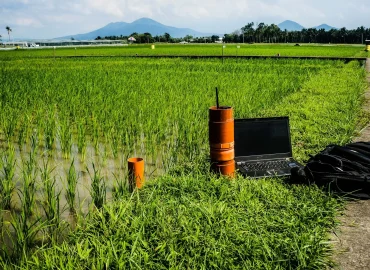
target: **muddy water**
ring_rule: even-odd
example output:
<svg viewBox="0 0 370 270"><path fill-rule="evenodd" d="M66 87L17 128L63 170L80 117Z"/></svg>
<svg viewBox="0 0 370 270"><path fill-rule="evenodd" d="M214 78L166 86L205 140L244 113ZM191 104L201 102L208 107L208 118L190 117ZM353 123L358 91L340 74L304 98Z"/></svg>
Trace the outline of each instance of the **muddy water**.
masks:
<svg viewBox="0 0 370 270"><path fill-rule="evenodd" d="M117 181L127 181L127 159L130 157L125 153L118 153L117 158L113 158L109 148L103 144L99 144L97 148L89 144L86 148L86 153L84 158L78 152L77 146L73 144L69 158L65 158L56 142L56 149L51 151L39 148L35 150L36 168L36 179L37 184L36 199L37 204L41 204L43 199L43 184L41 178L41 173L46 163L48 164L48 169L51 170L50 177L56 180L56 190L61 192L60 199L60 209L65 209L62 214L63 220L70 220L69 208L66 199L67 175L72 162L78 178L77 184L76 199L75 201L77 210L82 214L86 214L92 202L90 194L91 186L91 178L94 176L93 163L98 171L101 178L106 182L107 201L111 201L113 188ZM21 206L19 194L22 189L23 173L25 169L25 163L30 160L31 146L25 146L21 148L16 145L14 145L16 164L14 181L16 188L12 195L12 205L14 210L19 210ZM145 162L145 182L157 176L163 174L163 165L160 156L154 157L145 156L135 153L135 156L143 157ZM1 143L1 147L3 151L7 149L7 144ZM0 179L2 177L1 166L0 168Z"/></svg>

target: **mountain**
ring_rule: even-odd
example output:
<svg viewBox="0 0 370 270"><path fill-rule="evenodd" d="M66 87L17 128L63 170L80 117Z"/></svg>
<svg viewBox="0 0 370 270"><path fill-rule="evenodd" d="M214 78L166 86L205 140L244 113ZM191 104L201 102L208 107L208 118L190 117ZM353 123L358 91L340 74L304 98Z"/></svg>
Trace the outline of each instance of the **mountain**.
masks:
<svg viewBox="0 0 370 270"><path fill-rule="evenodd" d="M326 24L322 24L320 25L312 28L318 29L316 30L324 29L326 31L330 31L332 29L337 29L337 28L330 26Z"/></svg>
<svg viewBox="0 0 370 270"><path fill-rule="evenodd" d="M194 30L187 28L178 28L164 25L158 22L148 18L141 18L131 23L121 22L111 23L101 28L88 33L72 35L56 38L54 39L71 39L72 37L77 40L90 40L94 39L99 36L103 37L108 36L121 36L119 35L127 36L135 32L139 33L143 33L148 32L154 36L158 35L162 35L165 33L169 33L173 37L179 38L187 35L191 35L195 37L209 36L213 34L198 32Z"/></svg>
<svg viewBox="0 0 370 270"><path fill-rule="evenodd" d="M286 30L285 29L289 31L300 31L305 28L301 25L295 22L290 20L287 20L283 22L279 24L278 23L278 27L282 30Z"/></svg>

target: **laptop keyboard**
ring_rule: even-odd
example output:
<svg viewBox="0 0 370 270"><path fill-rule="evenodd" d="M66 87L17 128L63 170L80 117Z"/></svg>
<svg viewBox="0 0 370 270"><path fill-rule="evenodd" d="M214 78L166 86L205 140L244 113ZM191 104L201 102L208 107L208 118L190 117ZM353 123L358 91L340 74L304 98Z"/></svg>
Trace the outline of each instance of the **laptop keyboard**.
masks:
<svg viewBox="0 0 370 270"><path fill-rule="evenodd" d="M284 160L278 160L274 161L270 161L247 163L243 162L240 164L245 170L250 171L257 171L274 170L289 169L297 166L296 163L290 161Z"/></svg>

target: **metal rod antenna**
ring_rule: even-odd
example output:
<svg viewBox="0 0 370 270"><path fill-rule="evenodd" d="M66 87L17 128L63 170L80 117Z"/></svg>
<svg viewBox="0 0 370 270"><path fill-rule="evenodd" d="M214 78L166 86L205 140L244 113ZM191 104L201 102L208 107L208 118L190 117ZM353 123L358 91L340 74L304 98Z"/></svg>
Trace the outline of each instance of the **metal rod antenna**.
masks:
<svg viewBox="0 0 370 270"><path fill-rule="evenodd" d="M218 110L219 108L219 100L218 93L218 89L216 86L216 104Z"/></svg>

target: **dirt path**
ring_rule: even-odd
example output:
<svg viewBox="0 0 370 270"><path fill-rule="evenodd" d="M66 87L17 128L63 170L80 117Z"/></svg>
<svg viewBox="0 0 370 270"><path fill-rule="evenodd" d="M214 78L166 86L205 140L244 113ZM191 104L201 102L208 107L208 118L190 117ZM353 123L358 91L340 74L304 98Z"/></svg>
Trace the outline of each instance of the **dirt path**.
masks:
<svg viewBox="0 0 370 270"><path fill-rule="evenodd" d="M338 265L333 269L346 270L370 270L370 200L366 201L349 202L344 213L340 218L341 225L336 231L332 238L336 250L333 259ZM366 62L368 89L365 94L366 101L363 109L370 113L370 58L368 58ZM367 127L361 131L360 135L353 140L355 141L370 141L370 122Z"/></svg>

